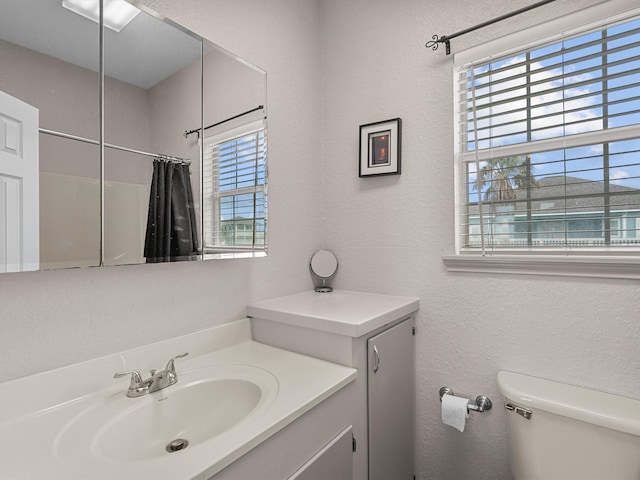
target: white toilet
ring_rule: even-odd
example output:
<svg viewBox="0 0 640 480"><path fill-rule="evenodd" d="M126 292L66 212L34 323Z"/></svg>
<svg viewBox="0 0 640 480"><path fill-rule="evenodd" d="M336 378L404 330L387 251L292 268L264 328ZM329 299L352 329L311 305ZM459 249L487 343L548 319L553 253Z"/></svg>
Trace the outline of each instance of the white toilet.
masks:
<svg viewBox="0 0 640 480"><path fill-rule="evenodd" d="M512 472L516 480L640 480L640 401L506 371L499 371L497 378L499 389L505 400Z"/></svg>

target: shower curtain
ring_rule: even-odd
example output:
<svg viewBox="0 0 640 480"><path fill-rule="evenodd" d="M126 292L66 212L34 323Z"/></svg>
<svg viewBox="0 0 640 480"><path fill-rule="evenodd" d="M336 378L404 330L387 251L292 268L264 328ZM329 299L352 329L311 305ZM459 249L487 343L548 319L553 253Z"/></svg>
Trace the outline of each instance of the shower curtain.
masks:
<svg viewBox="0 0 640 480"><path fill-rule="evenodd" d="M154 159L144 253L147 263L168 262L197 259L198 247L193 195L191 185L189 165Z"/></svg>

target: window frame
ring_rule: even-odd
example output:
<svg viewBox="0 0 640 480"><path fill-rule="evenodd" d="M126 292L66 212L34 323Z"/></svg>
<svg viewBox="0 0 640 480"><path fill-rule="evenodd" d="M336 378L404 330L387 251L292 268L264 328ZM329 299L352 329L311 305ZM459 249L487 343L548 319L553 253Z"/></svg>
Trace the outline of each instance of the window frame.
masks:
<svg viewBox="0 0 640 480"><path fill-rule="evenodd" d="M202 216L203 226L203 251L206 258L238 258L266 256L268 251L267 202L268 169L267 158L267 132L266 123L262 119L248 122L244 124L224 131L220 131L204 138L203 145L203 174L202 178L203 208ZM263 158L265 165L264 170L265 180L264 185L259 184L249 187L241 187L220 193L219 186L215 180L211 186L205 185L207 162L206 157L211 154L212 149L219 145L256 132L262 132L264 153ZM255 226L257 201L253 205L254 211L252 235L254 242L254 246L230 245L221 245L220 240L220 235L222 231L222 225L220 219L220 211L221 207L219 199L225 196L246 194L247 193L262 193L264 197L264 246L255 246ZM209 236L214 238L212 245L209 241ZM211 235L207 232L212 229Z"/></svg>
<svg viewBox="0 0 640 480"><path fill-rule="evenodd" d="M460 66L471 63L480 63L492 57L500 57L521 52L540 44L542 38L546 44L560 39L565 36L583 33L613 22L619 22L640 15L640 11L635 0L611 0L603 3L516 33L508 35L458 53L454 57L453 81L454 118L455 132L454 136L455 218L455 254L442 257L447 270L453 272L522 274L632 279L640 279L640 255L631 255L627 252L604 248L592 251L582 251L578 254L572 253L552 253L527 249L522 251L512 250L505 252L481 252L465 251L461 244L461 210L464 206L460 200L464 167L459 139L461 134L459 123L460 116L457 85ZM584 144L584 135L602 139L602 132L591 132L580 136L580 144ZM497 157L498 147L493 149L492 156ZM567 145L573 141L570 137L566 137ZM522 146L524 154L527 147L526 142ZM630 128L638 129L637 125Z"/></svg>

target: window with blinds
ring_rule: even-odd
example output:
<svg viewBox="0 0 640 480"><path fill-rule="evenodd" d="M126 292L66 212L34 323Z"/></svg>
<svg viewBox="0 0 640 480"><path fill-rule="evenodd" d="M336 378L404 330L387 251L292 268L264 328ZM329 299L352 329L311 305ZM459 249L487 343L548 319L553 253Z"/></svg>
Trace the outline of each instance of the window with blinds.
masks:
<svg viewBox="0 0 640 480"><path fill-rule="evenodd" d="M204 147L203 170L204 224L203 228L205 253L221 253L251 251L267 251L267 176L266 131L263 121L258 121L206 139Z"/></svg>
<svg viewBox="0 0 640 480"><path fill-rule="evenodd" d="M544 41L517 52L462 65L456 70L457 98L458 245L461 253L536 251L552 253L625 252L640 253L640 16L552 41Z"/></svg>

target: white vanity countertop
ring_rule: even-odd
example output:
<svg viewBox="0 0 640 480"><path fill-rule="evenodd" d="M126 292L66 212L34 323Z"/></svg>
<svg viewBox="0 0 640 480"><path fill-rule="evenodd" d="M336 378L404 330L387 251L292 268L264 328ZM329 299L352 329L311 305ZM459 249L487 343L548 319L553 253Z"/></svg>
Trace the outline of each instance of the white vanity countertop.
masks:
<svg viewBox="0 0 640 480"><path fill-rule="evenodd" d="M310 291L249 304L247 311L248 316L352 337L361 337L389 323L416 312L419 308L419 299L415 297L396 296L343 290L335 290L329 293L321 293Z"/></svg>
<svg viewBox="0 0 640 480"><path fill-rule="evenodd" d="M56 370L0 384L0 479L168 479L209 478L302 415L353 381L357 375L357 370L254 342L251 338L250 319L243 320ZM191 443L183 452L165 453L164 448L168 439L158 438L158 451L155 438L166 433L161 428L148 449L144 444L146 455L136 456L137 443L123 454L118 442L112 445L123 459L112 456L100 446L101 432L126 415L152 414L151 422L158 424L154 416L163 412L173 418L177 415L189 422L193 409L183 407L171 414L170 409L182 388L196 387L204 381L200 372L223 372L229 379L244 371L255 375L264 386L262 401L246 418L227 430ZM126 398L128 378L113 380L113 372L134 369L162 368L168 357L185 351L191 352L188 357L176 361L179 383L163 390L137 398Z"/></svg>

